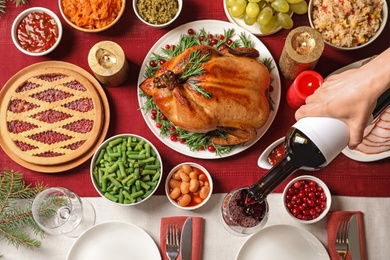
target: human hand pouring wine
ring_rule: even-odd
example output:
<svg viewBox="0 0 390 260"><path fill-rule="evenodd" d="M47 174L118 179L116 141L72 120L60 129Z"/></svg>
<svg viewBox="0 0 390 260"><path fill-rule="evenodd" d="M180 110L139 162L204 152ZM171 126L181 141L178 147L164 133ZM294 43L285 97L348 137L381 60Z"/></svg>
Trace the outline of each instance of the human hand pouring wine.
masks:
<svg viewBox="0 0 390 260"><path fill-rule="evenodd" d="M349 131L346 124L337 119L322 117L308 117L300 120L294 124L287 134L285 140L285 156L276 164L256 183L250 187L245 200L245 204L258 203L263 202L270 193L288 177L297 170L301 169L310 170L315 170L326 166L347 146L349 138Z"/></svg>

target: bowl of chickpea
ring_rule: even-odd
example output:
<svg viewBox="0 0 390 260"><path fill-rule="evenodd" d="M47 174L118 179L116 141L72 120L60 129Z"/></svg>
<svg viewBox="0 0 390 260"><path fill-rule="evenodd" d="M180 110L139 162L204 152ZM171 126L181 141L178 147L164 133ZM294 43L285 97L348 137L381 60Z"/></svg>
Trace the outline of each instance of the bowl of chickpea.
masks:
<svg viewBox="0 0 390 260"><path fill-rule="evenodd" d="M185 162L174 167L170 172L167 177L165 185L165 190L168 200L175 206L181 209L188 210L192 210L200 208L208 201L211 196L213 188L213 182L210 173L202 166L198 164L190 162Z"/></svg>

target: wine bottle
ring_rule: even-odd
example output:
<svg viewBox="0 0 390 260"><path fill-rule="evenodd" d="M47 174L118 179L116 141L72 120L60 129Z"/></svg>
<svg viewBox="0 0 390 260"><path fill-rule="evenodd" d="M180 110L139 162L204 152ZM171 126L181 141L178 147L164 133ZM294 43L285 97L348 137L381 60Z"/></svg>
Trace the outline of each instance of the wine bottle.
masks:
<svg viewBox="0 0 390 260"><path fill-rule="evenodd" d="M250 187L246 200L248 204L255 201L261 202L279 185L288 177L297 170L301 169L310 170L315 170L326 166L347 146L349 139L349 131L347 125L343 122L337 119L324 117L306 117L296 122L287 133L284 144L285 148L285 156L275 165L256 183Z"/></svg>

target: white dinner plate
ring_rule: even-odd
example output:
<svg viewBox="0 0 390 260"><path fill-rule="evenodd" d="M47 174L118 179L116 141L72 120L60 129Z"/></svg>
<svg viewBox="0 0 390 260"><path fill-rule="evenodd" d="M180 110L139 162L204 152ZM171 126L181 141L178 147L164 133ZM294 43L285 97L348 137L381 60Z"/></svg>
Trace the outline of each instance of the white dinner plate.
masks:
<svg viewBox="0 0 390 260"><path fill-rule="evenodd" d="M236 18L230 15L227 5L226 0L224 0L224 8L225 14L229 21L234 24L239 26L247 30L253 34L257 36L266 36L274 34L277 32L278 32L283 28L280 26L275 26L275 28L270 32L266 34L264 34L260 31L260 27L258 23L256 22L252 25L251 26L246 24L242 18ZM291 13L291 17L293 14L294 13Z"/></svg>
<svg viewBox="0 0 390 260"><path fill-rule="evenodd" d="M251 260L256 259L279 260L283 259L294 260L310 259L321 260L329 260L330 258L325 248L315 236L309 232L294 226L286 225L276 225L267 227L260 231L252 235L246 240L236 256L236 260Z"/></svg>
<svg viewBox="0 0 390 260"><path fill-rule="evenodd" d="M161 256L158 247L150 236L142 229L132 224L123 222L106 222L94 226L82 234L75 242L72 246L67 258L67 260L105 260L109 259L120 260L127 260L131 259L144 260L161 260Z"/></svg>
<svg viewBox="0 0 390 260"><path fill-rule="evenodd" d="M150 113L145 113L141 111L145 121L155 136L172 149L178 152L191 157L205 159L219 159L237 154L247 149L258 141L266 132L272 123L277 113L279 107L281 92L281 86L279 72L277 68L277 65L270 52L260 40L244 29L236 25L226 22L215 20L202 20L185 24L178 27L169 32L159 39L146 56L141 67L138 79L138 86L144 81L145 72L153 53L161 53L161 49L165 47L168 44L176 44L179 40L180 36L187 33L188 29L192 29L197 32L203 29L212 34L223 34L225 30L232 28L236 31L233 40L238 39L240 34L243 33L252 41L253 45L260 53L260 59L268 58L272 60L271 66L273 67L271 74L273 91L269 93L274 103L274 104L268 119L264 126L258 129L256 137L252 140L241 145L238 145L228 154L217 155L206 150L202 151L191 151L188 146L179 142L172 142L169 137L162 137L160 134L160 129L157 128L153 119L151 119ZM139 87L138 90L138 99L140 107L143 107L147 98L139 96L142 91Z"/></svg>
<svg viewBox="0 0 390 260"><path fill-rule="evenodd" d="M390 151L383 152L378 154L366 154L356 150L352 150L347 147L342 151L344 155L356 161L365 162L370 162L380 160L385 158L390 157ZM369 60L371 58L367 58L353 63L339 69L329 75L328 77L331 75L340 73L350 69L357 68L361 66L365 62Z"/></svg>

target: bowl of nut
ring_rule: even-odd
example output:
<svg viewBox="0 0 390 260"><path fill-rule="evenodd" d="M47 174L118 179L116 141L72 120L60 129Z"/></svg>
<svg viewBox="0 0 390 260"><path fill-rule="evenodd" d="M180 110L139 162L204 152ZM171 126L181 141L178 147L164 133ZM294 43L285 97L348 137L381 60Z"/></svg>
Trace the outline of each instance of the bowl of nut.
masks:
<svg viewBox="0 0 390 260"><path fill-rule="evenodd" d="M142 203L152 196L160 184L163 170L162 160L158 151L148 140L140 136L132 134L120 134L106 139L99 147L93 155L90 168L92 182L97 192L109 202L119 205L130 206L137 205Z"/></svg>
<svg viewBox="0 0 390 260"><path fill-rule="evenodd" d="M211 176L207 170L202 166L198 164L190 162L185 162L174 167L170 172L167 177L165 185L165 191L168 198L171 203L180 209L191 210L197 209L204 205L208 201L211 196L213 188L213 184Z"/></svg>
<svg viewBox="0 0 390 260"><path fill-rule="evenodd" d="M319 221L324 218L329 211L331 206L331 194L326 184L318 178L310 175L302 175L291 180L286 186L283 192L283 204L285 209L289 216L300 223L307 224L311 224Z"/></svg>
<svg viewBox="0 0 390 260"><path fill-rule="evenodd" d="M183 5L183 0L133 0L133 9L137 17L145 24L155 28L163 28L167 27L173 23L177 19L181 12Z"/></svg>

